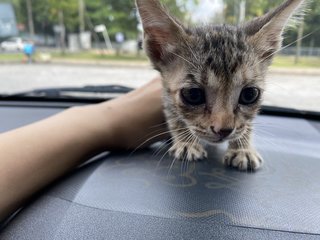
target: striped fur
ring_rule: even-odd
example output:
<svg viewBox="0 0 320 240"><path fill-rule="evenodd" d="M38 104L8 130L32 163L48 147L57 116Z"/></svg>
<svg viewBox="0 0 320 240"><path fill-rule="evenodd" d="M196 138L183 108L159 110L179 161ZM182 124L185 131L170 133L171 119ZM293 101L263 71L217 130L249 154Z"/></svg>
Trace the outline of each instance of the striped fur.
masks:
<svg viewBox="0 0 320 240"><path fill-rule="evenodd" d="M287 0L282 5L263 16L240 26L220 25L208 25L187 28L172 16L158 0L137 0L137 5L145 32L144 47L153 65L162 75L164 88L163 93L164 109L173 138L172 153L178 159L195 160L206 157L206 152L200 144L201 141L215 143L220 141L217 136L215 129L233 129L232 134L224 140L229 140L229 148L223 161L226 165L238 168L242 170L257 169L262 165L262 158L253 148L251 142L252 122L260 107L265 86L265 75L274 55L281 46L283 30L291 17L300 10L304 2L303 0ZM206 103L198 106L191 106L185 103L181 96L181 90L189 88L202 88L205 92ZM259 99L253 105L239 105L239 97L242 90L247 87L254 87L260 90Z"/></svg>

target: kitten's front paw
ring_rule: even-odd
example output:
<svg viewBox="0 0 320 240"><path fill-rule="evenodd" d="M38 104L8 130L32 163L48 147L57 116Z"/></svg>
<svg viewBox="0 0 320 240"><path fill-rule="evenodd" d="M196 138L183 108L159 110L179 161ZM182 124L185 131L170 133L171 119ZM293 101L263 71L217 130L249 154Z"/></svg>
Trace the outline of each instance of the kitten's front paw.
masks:
<svg viewBox="0 0 320 240"><path fill-rule="evenodd" d="M195 144L184 142L177 142L179 143L174 143L170 149L169 150L170 154L175 157L174 158L185 161L196 161L207 157L207 153L203 146L199 144Z"/></svg>
<svg viewBox="0 0 320 240"><path fill-rule="evenodd" d="M228 149L228 150L224 157L223 162L226 166L229 166L237 168L242 171L247 170L256 170L261 167L263 163L263 159L262 158L255 150L251 149Z"/></svg>

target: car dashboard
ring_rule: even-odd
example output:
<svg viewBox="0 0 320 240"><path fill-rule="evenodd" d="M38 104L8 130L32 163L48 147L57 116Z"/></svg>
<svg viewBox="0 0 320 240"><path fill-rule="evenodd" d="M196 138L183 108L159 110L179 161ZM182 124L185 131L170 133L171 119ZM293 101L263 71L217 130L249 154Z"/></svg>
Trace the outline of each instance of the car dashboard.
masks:
<svg viewBox="0 0 320 240"><path fill-rule="evenodd" d="M39 193L18 212L1 226L0 239L159 239L320 239L320 158L319 154L320 144L320 122L318 118L311 119L271 113L266 111L255 119L254 144L265 160L262 170L242 172L223 166L221 161L227 145L207 146L208 160L184 163L175 160L167 154L168 146L165 142L159 142L146 149L117 152L104 152L93 158ZM73 103L43 102L21 102L3 101L0 105L0 116L1 120L0 131L4 132L48 117L76 104Z"/></svg>

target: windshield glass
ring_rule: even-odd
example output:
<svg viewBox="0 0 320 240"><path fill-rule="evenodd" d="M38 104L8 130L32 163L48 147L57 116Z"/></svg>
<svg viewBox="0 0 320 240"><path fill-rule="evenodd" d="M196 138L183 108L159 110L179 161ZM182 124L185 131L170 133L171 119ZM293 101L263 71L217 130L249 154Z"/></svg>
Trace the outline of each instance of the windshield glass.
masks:
<svg viewBox="0 0 320 240"><path fill-rule="evenodd" d="M1 0L0 8L0 94L11 94L43 88L72 87L110 85L121 85L129 87L138 87L146 83L158 74L152 67L142 47L143 31L133 0L23 0ZM264 105L285 107L303 110L320 111L320 1L312 1L307 7L304 16L299 17L299 21L289 24L295 26L285 29L283 47L277 54L273 61L266 78L267 87L264 97ZM283 2L282 0L269 1L265 0L162 0L170 12L187 25L196 25L205 23L214 24L230 23L236 25L262 15Z"/></svg>

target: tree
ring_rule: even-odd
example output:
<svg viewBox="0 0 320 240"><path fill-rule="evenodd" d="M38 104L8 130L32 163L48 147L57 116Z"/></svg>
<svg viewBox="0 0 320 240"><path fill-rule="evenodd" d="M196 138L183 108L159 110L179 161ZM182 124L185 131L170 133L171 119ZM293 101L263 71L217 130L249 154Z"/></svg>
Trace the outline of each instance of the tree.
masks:
<svg viewBox="0 0 320 240"><path fill-rule="evenodd" d="M261 16L264 14L269 10L277 6L283 2L283 0L275 0L271 1L261 0L246 0L246 6L245 19L248 20L252 19L252 18ZM224 12L225 18L225 22L232 24L237 24L238 22L240 11L240 1L238 0L224 0L225 8Z"/></svg>
<svg viewBox="0 0 320 240"><path fill-rule="evenodd" d="M305 17L305 21L304 32L307 33L315 32L308 37L309 38L304 39L303 44L305 46L312 46L312 45L320 47L320 1L312 1L310 4L309 10L306 12Z"/></svg>
<svg viewBox="0 0 320 240"><path fill-rule="evenodd" d="M32 38L33 37L34 37L35 32L34 29L33 12L32 8L32 4L31 0L26 0L27 9L28 21L28 26L29 32Z"/></svg>
<svg viewBox="0 0 320 240"><path fill-rule="evenodd" d="M246 0L246 20L249 20L255 17L261 16L268 11L280 5L284 0L275 0L271 1L263 0ZM319 28L320 24L320 1L312 1L306 13L304 23L304 33L307 34L312 32ZM225 6L224 14L225 22L233 24L238 24L237 20L239 15L239 0L224 0ZM298 26L295 28L288 28L286 32L284 42L284 46L297 41L298 35ZM318 31L313 33L310 37L304 38L302 42L302 46L309 46L313 44L315 46L320 46L320 31Z"/></svg>
<svg viewBox="0 0 320 240"><path fill-rule="evenodd" d="M136 38L137 34L137 26L138 22L136 10L135 3L134 1L122 0L86 0L86 13L92 25L103 24L107 26L109 33L112 37L118 32L124 32L127 38ZM183 20L187 13L186 8L187 0L161 0L164 4L170 11L174 15Z"/></svg>
<svg viewBox="0 0 320 240"><path fill-rule="evenodd" d="M136 38L137 34L137 27L138 21L136 11L135 2L132 0L83 0L85 7L85 19L86 28L93 32L94 25L102 24L106 25L111 36L113 36L118 32L124 32L127 38ZM60 24L59 14L63 13L63 21L66 28L67 32L78 32L80 24L79 17L79 0L28 0L32 2L32 7L34 26L35 32L43 34L53 34L53 26ZM187 12L186 5L189 0L162 0L165 5L169 8L171 13L180 19L184 21ZM3 0L13 3L19 23L27 23L28 19L28 13L26 7L26 0Z"/></svg>
<svg viewBox="0 0 320 240"><path fill-rule="evenodd" d="M86 0L85 5L86 3L86 13L87 17L93 25L103 24L107 26L108 31L111 36L115 35L116 32L124 32L129 38L135 36L136 29L137 23L137 19L135 13L135 8L134 1L120 0Z"/></svg>

